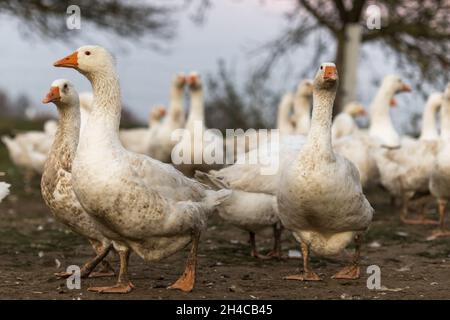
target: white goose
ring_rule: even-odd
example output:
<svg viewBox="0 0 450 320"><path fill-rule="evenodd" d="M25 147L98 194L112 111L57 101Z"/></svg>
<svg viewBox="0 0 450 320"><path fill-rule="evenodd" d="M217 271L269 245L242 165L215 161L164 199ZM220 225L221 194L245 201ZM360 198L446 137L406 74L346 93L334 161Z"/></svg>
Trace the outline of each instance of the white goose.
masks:
<svg viewBox="0 0 450 320"><path fill-rule="evenodd" d="M354 119L359 116L365 116L366 112L363 105L357 102L350 102L344 107L343 111L336 116L333 121L332 130L332 137L333 141L334 141L344 136L352 135L352 134L357 132L359 129Z"/></svg>
<svg viewBox="0 0 450 320"><path fill-rule="evenodd" d="M450 116L450 82L446 88L443 97L441 109L441 132L437 157L431 174L430 183L430 190L433 196L437 199L439 215L439 229L433 232L433 233L429 239L434 239L438 237L446 237L450 236L450 231L445 228L445 210L450 197Z"/></svg>
<svg viewBox="0 0 450 320"><path fill-rule="evenodd" d="M402 146L398 149L391 149L379 148L374 151L374 155L376 159L380 174L380 180L383 186L394 196L402 199L401 218L403 222L410 224L436 224L436 221L426 219L425 214L426 202L422 202L422 207L420 211L421 215L418 219L408 219L408 206L411 198L416 194L427 193L429 189L429 178L434 165L435 159L438 149L437 130L435 120L436 112L439 108L442 102L442 94L437 93L430 95L424 108L422 130L420 139L402 138Z"/></svg>
<svg viewBox="0 0 450 320"><path fill-rule="evenodd" d="M204 104L204 96L202 80L198 74L194 72L188 76L187 81L190 92L190 106L188 118L186 122L185 129L181 138L172 151L172 161L176 158L183 159L182 163L174 163L176 168L189 177L194 176L196 170L205 171L222 167L222 165L215 163L207 164L206 157L210 154L209 150L223 150L224 144L222 136L214 133L207 129L205 125Z"/></svg>
<svg viewBox="0 0 450 320"><path fill-rule="evenodd" d="M175 131L176 130L184 127L185 123L184 104L183 106L184 89L186 81L184 74L179 74L173 79L170 91L170 105L166 116L155 132L155 136L150 145L148 155L155 159L168 163L171 163L171 153L173 148L177 142L172 136Z"/></svg>
<svg viewBox="0 0 450 320"><path fill-rule="evenodd" d="M295 159L286 166L281 168L281 183L277 195L279 216L284 226L293 232L297 240L301 242L304 266L304 274L290 276L285 279L302 280L320 280L319 276L310 269L309 262L309 249L319 254L328 255L337 254L346 247L349 242L354 238L357 245L352 265L344 268L336 274L335 278L355 279L359 277L359 255L361 235L368 227L372 219L373 210L363 193L357 168L350 161L333 151L331 140L331 126L333 105L337 88L338 77L336 68L333 63L323 63L318 71L314 80L313 103L314 104L310 129L306 143L301 149Z"/></svg>
<svg viewBox="0 0 450 320"><path fill-rule="evenodd" d="M295 132L296 134L305 135L308 133L310 127L311 109L311 102L313 85L311 80L304 80L299 83L296 91L294 99L294 117L296 129Z"/></svg>
<svg viewBox="0 0 450 320"><path fill-rule="evenodd" d="M389 112L391 106L396 106L395 94L402 92L410 92L411 90L410 86L404 83L401 78L395 75L389 75L384 78L378 91L370 107L370 121L369 134L371 138L376 140L379 145L390 148L396 148L400 146L400 137L394 127Z"/></svg>
<svg viewBox="0 0 450 320"><path fill-rule="evenodd" d="M309 249L319 254L330 255L340 252L354 237L357 243L353 264L336 274L336 278L354 279L360 276L358 264L361 235L368 227L372 219L373 210L362 191L357 169L351 162L334 152L331 145L331 127L332 109L337 87L337 72L334 63L323 63L318 71L314 81L313 101L314 105L311 126L306 143L301 135L294 139L284 139L279 147L269 154L267 158L279 158L277 163L264 157L256 164L237 164L223 169L215 176L235 190L242 190L248 192L271 194L277 197L278 215L284 227L292 231L302 245L305 274L287 277L287 279L306 280L321 280L309 267ZM262 170L266 163L278 164L278 170L272 174L262 174Z"/></svg>
<svg viewBox="0 0 450 320"><path fill-rule="evenodd" d="M111 241L102 235L97 224L85 211L77 199L72 187L72 163L78 143L80 124L80 112L78 95L72 83L64 79L60 79L53 82L49 91L42 103L53 102L57 107L60 116L56 135L47 160L41 181L41 192L45 202L57 220L66 225L73 231L87 238L90 242L96 254L95 258L85 264L81 269L81 277L96 276L113 276L114 272L107 262L103 260L111 249ZM97 273L91 273L100 261L103 269ZM69 277L71 273L62 272L55 274L59 277Z"/></svg>
<svg viewBox="0 0 450 320"><path fill-rule="evenodd" d="M119 132L121 105L120 85L113 58L104 48L97 46L83 46L70 55L56 62L54 66L74 68L87 77L92 84L94 96L94 105L87 125L81 135L73 165L73 186L78 199L87 212L102 225L102 232L109 238L115 241L114 246L119 255L121 266L117 284L111 287L100 287L88 289L97 292L126 293L132 290L133 286L128 277L128 261L131 248L145 260L158 261L179 251L192 242L192 249L187 262L185 272L170 288L192 291L195 281L198 243L201 231L205 228L207 215L231 193L226 190L218 191L207 190L200 183L185 177L170 165L162 163L147 156L127 151L119 141Z"/></svg>

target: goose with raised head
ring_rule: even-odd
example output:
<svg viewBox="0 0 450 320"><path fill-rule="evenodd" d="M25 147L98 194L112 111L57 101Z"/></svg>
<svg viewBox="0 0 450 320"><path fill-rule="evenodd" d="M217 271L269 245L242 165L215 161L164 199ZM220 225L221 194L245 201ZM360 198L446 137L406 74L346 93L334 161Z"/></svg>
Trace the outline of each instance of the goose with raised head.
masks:
<svg viewBox="0 0 450 320"><path fill-rule="evenodd" d="M436 224L437 222L433 220L426 219L425 215L426 211L426 204L427 194L429 190L429 180L438 150L437 130L435 120L436 113L442 102L442 94L436 93L431 95L427 101L423 114L423 120L421 136L417 139L402 137L402 147L395 149L378 148L374 150L374 154L380 173L380 182L393 196L402 200L402 207L400 213L401 220L405 223L410 224ZM408 218L408 209L411 198L416 195L424 195L421 202L420 215L419 219L412 219Z"/></svg>
<svg viewBox="0 0 450 320"><path fill-rule="evenodd" d="M434 165L431 174L429 187L432 194L436 199L438 203L439 221L439 229L435 230L429 238L430 239L434 239L440 237L450 237L450 230L446 229L445 224L445 212L447 204L450 199L450 117L450 82L447 86L443 96L441 108L441 132L439 142L438 151Z"/></svg>
<svg viewBox="0 0 450 320"><path fill-rule="evenodd" d="M344 106L343 111L336 116L333 121L332 128L332 137L333 141L334 141L344 136L353 135L351 134L356 133L359 129L354 119L357 117L366 115L366 112L364 106L358 102L351 102Z"/></svg>
<svg viewBox="0 0 450 320"><path fill-rule="evenodd" d="M96 276L113 276L114 273L108 262L104 260L111 248L111 241L102 235L96 222L82 207L73 190L72 179L72 163L74 159L79 137L80 123L79 97L74 87L70 81L64 79L60 79L53 82L47 95L42 102L46 104L51 102L56 105L59 115L59 121L54 141L49 154L41 180L41 189L42 197L56 219L76 233L81 235L88 239L96 253L96 257L85 264L81 269L81 277ZM91 273L94 269L101 261L101 270L96 273ZM72 274L64 272L55 274L59 277L67 277Z"/></svg>
<svg viewBox="0 0 450 320"><path fill-rule="evenodd" d="M403 82L403 81L399 76L393 75L388 75L383 80L377 93L370 106L370 121L369 134L372 139L375 139L376 143L384 147L391 148L396 148L400 147L401 141L400 137L393 125L390 115L390 107L396 106L395 94L403 92L410 92L411 90L410 86Z"/></svg>
<svg viewBox="0 0 450 320"><path fill-rule="evenodd" d="M205 227L208 215L214 211L215 207L231 194L228 190L214 191L206 189L204 185L184 176L172 166L146 156L128 151L123 147L119 139L119 131L121 108L121 97L119 79L116 71L114 59L108 51L99 46L83 46L67 57L55 62L54 66L73 68L85 76L92 84L94 96L94 104L86 128L81 134L72 169L74 191L83 207L102 227L102 233L114 241L114 247L120 256L120 270L118 280L115 286L89 288L90 291L112 293L126 293L131 291L133 286L128 276L128 262L131 249L146 261L158 261L175 253L192 243L192 248L187 261L185 272L170 288L191 291L194 286L196 276L197 252L201 232Z"/></svg>
<svg viewBox="0 0 450 320"><path fill-rule="evenodd" d="M172 135L176 130L184 127L185 123L185 117L183 101L185 84L186 84L186 77L181 73L175 76L172 82L170 92L170 105L167 114L162 123L158 126L158 130L155 131L154 138L150 145L148 155L153 158L167 163L171 163L171 153L173 148L177 142Z"/></svg>
<svg viewBox="0 0 450 320"><path fill-rule="evenodd" d="M294 110L295 132L296 134L305 135L308 133L310 127L311 115L311 106L312 90L313 86L311 80L302 80L297 87L294 98Z"/></svg>
<svg viewBox="0 0 450 320"><path fill-rule="evenodd" d="M155 138L156 134L159 129L161 120L165 115L165 108L160 106L152 107L149 113L148 126L147 128L142 128L124 129L120 130L119 137L124 147L128 150L133 152L145 154L149 154L151 145L155 142Z"/></svg>
<svg viewBox="0 0 450 320"><path fill-rule="evenodd" d="M293 106L293 97L291 93L286 93L282 98L278 107L277 124L277 128L281 135L287 135L295 133L295 127L291 119L291 114Z"/></svg>
<svg viewBox="0 0 450 320"><path fill-rule="evenodd" d="M172 151L172 160L176 160L174 163L176 168L189 177L193 177L196 170L205 171L223 167L224 157L221 157L221 163L206 161L212 150L219 150L223 151L224 143L222 136L207 129L205 123L205 113L203 84L199 74L192 72L187 78L187 82L190 94L190 106L188 118L186 122L185 129L179 142L177 143Z"/></svg>
<svg viewBox="0 0 450 320"><path fill-rule="evenodd" d="M436 116L442 104L443 97L442 93L437 92L430 94L427 100L423 114L422 121L421 133L418 140L433 141L437 141L439 138L439 133L437 127L436 120Z"/></svg>
<svg viewBox="0 0 450 320"><path fill-rule="evenodd" d="M363 193L357 168L346 158L334 152L331 141L331 130L333 106L338 83L337 67L332 63L323 63L318 71L314 80L313 99L313 110L310 130L305 144L292 162L281 168L281 184L277 193L279 216L285 228L292 231L301 245L304 272L302 274L285 277L292 280L320 280L319 276L311 270L309 263L309 254L310 250L321 255L333 255L341 252L354 238L356 245L355 254L351 265L344 268L336 274L334 278L353 279L360 278L359 260L361 237L371 223L373 213L373 209Z"/></svg>
<svg viewBox="0 0 450 320"><path fill-rule="evenodd" d="M306 142L303 136L295 136L295 139L283 139L274 145L279 148L269 148L270 152L265 156L266 152L262 152L263 156L257 163L237 164L223 169L214 177L226 183L234 190L269 194L277 197L278 215L284 227L293 232L297 240L301 242L305 270L303 274L287 277L287 279L306 280L321 280L309 267L309 249L321 255L332 255L341 252L354 238L358 247L351 265L336 273L335 278L353 279L359 277L359 247L362 235L368 227L372 219L373 210L362 191L358 170L350 161L333 151L331 140L332 109L337 87L337 71L334 63L323 63L318 71L314 81L313 104L314 104L311 125ZM278 169L270 174L261 173L267 163L275 164Z"/></svg>

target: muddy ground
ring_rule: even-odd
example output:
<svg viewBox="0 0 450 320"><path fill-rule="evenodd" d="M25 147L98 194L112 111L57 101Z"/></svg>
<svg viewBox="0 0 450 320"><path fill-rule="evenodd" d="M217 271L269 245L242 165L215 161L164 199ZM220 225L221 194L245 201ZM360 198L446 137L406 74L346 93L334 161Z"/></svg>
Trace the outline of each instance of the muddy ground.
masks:
<svg viewBox="0 0 450 320"><path fill-rule="evenodd" d="M80 265L92 256L92 251L86 241L53 220L37 192L28 195L22 192L14 193L0 205L0 299L7 299L450 299L450 239L426 241L433 226L405 226L400 223L395 208L390 206L388 196L380 191L369 196L377 212L372 226L366 237L363 252L361 279L352 281L331 279L332 275L347 261L349 254L331 259L313 257L312 265L323 278L322 282L306 283L283 280L283 276L299 272L300 259L292 259L263 261L250 257L246 233L226 224L216 217L211 220L207 232L203 235L200 250L198 282L195 290L189 294L165 289L182 273L188 249L160 263L146 263L136 256L131 257L130 273L136 288L132 293L125 295L99 294L86 291L89 286L107 285L114 283L115 278L101 278L82 280L81 290L68 290L64 280L57 280L52 274L72 264ZM375 264L381 268L381 291L369 290L366 285L367 278L366 267ZM298 245L289 233L284 232L283 251L298 250ZM257 238L260 251L267 252L271 247L271 238L269 232ZM117 256L108 257L117 269ZM429 217L436 217L433 208ZM57 269L57 259L62 265Z"/></svg>

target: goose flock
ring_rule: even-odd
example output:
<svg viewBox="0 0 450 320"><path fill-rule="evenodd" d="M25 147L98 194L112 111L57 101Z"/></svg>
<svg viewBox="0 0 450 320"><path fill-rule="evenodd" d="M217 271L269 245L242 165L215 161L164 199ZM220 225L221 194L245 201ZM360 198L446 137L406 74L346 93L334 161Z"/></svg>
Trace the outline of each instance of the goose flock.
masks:
<svg viewBox="0 0 450 320"><path fill-rule="evenodd" d="M444 92L431 94L424 109L421 135L418 139L399 135L392 124L390 108L396 105L395 95L412 90L399 76L389 75L384 78L370 106L368 129L359 128L354 118L367 115L364 106L357 102L351 102L333 119L333 108L339 81L337 66L332 63L322 63L312 80L302 80L294 93L285 93L278 106L277 133L258 140L256 147L247 144L230 152L227 147L252 137L240 136L223 139L205 126L204 91L201 77L198 73L177 74L171 83L169 107L157 106L151 108L147 128L119 130L122 104L119 78L112 55L103 47L90 45L81 47L71 54L55 62L53 66L76 69L91 83L92 93L78 94L73 84L67 79L54 80L42 103L56 105L59 116L59 122L48 122L43 132L18 133L15 137L2 137L14 164L25 171L41 174L41 191L43 199L56 219L91 242L94 257L81 267L81 277L114 276L114 270L105 258L111 250L119 255L120 266L116 284L104 287L89 287L89 291L104 293L129 293L134 287L128 273L129 256L133 252L146 261L159 261L190 246L184 272L169 288L188 292L193 290L196 280L198 247L210 216L217 213L224 221L249 233L252 257L261 259L282 258L281 237L283 230L290 232L299 243L303 260L302 273L285 276L286 280L317 281L322 279L310 266L311 253L321 256L337 255L353 242L356 250L350 261L332 276L337 279L358 279L360 275L359 258L364 236L372 221L374 210L364 194L371 188L381 186L402 202L400 217L404 223L438 225L428 239L450 236L445 224L445 211L450 194L450 83ZM439 220L427 219L425 209L429 201L422 201L423 207L418 217L410 218L410 204L424 198L437 200ZM273 231L273 250L265 255L258 252L255 235L270 227ZM222 152L227 160L221 163L204 161L204 154L213 149ZM9 184L0 181L0 202L8 193ZM266 163L277 163L277 170L269 174L263 172ZM190 97L189 113L185 115L184 96L187 87ZM439 113L441 123L439 132L436 119ZM59 277L71 276L63 272L55 275ZM257 162L245 161L257 157Z"/></svg>

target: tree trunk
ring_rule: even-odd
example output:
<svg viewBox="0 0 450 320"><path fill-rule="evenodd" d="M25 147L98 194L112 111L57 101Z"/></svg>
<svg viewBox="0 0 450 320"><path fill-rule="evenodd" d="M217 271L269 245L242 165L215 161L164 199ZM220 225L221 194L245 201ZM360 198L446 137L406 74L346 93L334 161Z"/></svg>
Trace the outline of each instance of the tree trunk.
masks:
<svg viewBox="0 0 450 320"><path fill-rule="evenodd" d="M338 114L346 104L356 99L357 79L357 73L359 61L359 54L361 42L361 26L355 22L350 24L346 24L343 29L338 35L336 58L336 63L339 70L340 82L336 102L334 108L334 115Z"/></svg>
<svg viewBox="0 0 450 320"><path fill-rule="evenodd" d="M337 43L335 59L335 63L337 67L339 75L339 85L338 90L335 101L333 111L333 117L341 112L342 108L342 104L341 97L343 97L343 88L342 84L345 78L345 74L344 72L345 68L344 63L344 52L346 44L345 37L345 28L337 34Z"/></svg>

